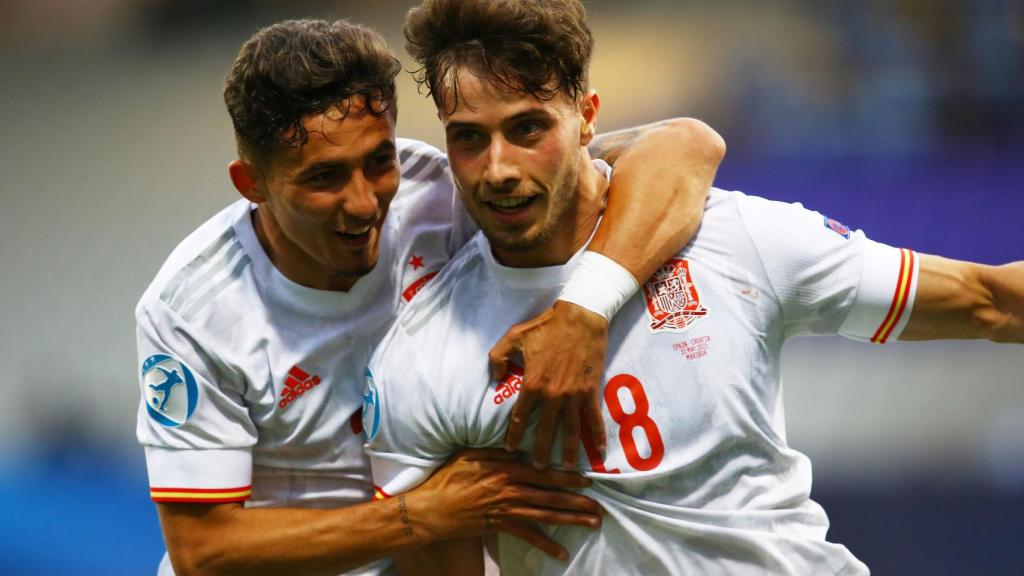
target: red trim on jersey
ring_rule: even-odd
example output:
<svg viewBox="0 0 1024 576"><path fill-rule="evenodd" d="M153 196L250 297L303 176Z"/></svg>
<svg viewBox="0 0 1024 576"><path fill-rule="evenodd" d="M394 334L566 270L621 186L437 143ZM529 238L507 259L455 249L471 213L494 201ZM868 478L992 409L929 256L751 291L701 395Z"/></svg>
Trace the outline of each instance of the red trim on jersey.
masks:
<svg viewBox="0 0 1024 576"><path fill-rule="evenodd" d="M384 491L382 487L374 485L374 495L373 500L383 500L391 498L393 496Z"/></svg>
<svg viewBox="0 0 1024 576"><path fill-rule="evenodd" d="M885 344L902 317L909 300L914 277L914 269L915 257L913 251L906 249L900 249L901 260L897 284L891 305L885 318L870 341L879 344Z"/></svg>
<svg viewBox="0 0 1024 576"><path fill-rule="evenodd" d="M151 499L156 502L197 502L214 503L237 502L247 500L251 497L252 489L251 485L240 487L211 489L197 488L151 487L150 492Z"/></svg>

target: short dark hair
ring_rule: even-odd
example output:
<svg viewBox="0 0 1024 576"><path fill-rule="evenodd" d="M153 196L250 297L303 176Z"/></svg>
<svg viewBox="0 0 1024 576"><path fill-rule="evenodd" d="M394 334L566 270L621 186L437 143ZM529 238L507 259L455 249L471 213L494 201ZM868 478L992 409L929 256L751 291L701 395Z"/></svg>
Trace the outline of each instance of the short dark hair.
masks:
<svg viewBox="0 0 1024 576"><path fill-rule="evenodd" d="M407 14L404 31L407 50L421 67L416 73L416 81L426 88L439 108L453 110L458 101L457 73L464 66L476 75L495 80L513 89L547 101L561 92L575 101L587 91L589 63L593 47L593 37L585 22L586 12L580 0L425 0ZM454 101L444 108L443 97L446 82L453 88Z"/></svg>
<svg viewBox="0 0 1024 576"><path fill-rule="evenodd" d="M343 20L328 22L320 20L287 20L261 29L244 43L225 82L224 99L233 123L240 151L254 157L250 160L263 161L268 153L281 146L303 145L309 138L301 120L306 115L323 112L356 96L364 96L373 114L397 113L395 78L401 67L380 35L367 27Z"/></svg>

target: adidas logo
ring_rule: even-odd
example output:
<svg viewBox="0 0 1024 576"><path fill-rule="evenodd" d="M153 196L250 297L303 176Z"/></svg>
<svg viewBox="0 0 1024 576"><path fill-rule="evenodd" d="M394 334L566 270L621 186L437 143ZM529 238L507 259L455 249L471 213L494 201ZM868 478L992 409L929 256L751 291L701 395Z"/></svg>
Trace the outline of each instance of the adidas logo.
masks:
<svg viewBox="0 0 1024 576"><path fill-rule="evenodd" d="M321 383L321 378L316 375L310 375L295 364L289 371L282 392L282 398L278 404L281 409L287 408L290 404L307 391L315 387Z"/></svg>
<svg viewBox="0 0 1024 576"><path fill-rule="evenodd" d="M499 405L519 392L523 381L523 368L514 364L509 363L507 371L505 375L495 388L495 394L493 401L495 405Z"/></svg>

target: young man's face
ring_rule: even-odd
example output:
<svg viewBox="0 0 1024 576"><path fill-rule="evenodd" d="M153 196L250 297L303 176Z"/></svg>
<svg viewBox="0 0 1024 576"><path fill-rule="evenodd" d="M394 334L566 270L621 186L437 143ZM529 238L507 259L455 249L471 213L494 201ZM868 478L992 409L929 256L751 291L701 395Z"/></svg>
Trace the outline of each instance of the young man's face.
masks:
<svg viewBox="0 0 1024 576"><path fill-rule="evenodd" d="M583 149L589 138L596 108L588 95L582 105L560 95L545 101L461 70L458 77L458 105L452 113L440 112L445 129L448 155L455 180L467 210L481 228L504 263L515 266L539 265L537 257L553 239L571 232L572 224L565 219L574 209ZM445 102L452 102L453 93L445 94Z"/></svg>
<svg viewBox="0 0 1024 576"><path fill-rule="evenodd" d="M338 108L304 118L303 124L308 133L308 141L301 146L283 149L272 154L257 180L265 201L261 204L262 239L276 266L289 278L299 283L319 289L346 290L359 278L372 270L378 259L380 234L390 203L397 191L399 176L392 114L374 115L355 99L345 115Z"/></svg>

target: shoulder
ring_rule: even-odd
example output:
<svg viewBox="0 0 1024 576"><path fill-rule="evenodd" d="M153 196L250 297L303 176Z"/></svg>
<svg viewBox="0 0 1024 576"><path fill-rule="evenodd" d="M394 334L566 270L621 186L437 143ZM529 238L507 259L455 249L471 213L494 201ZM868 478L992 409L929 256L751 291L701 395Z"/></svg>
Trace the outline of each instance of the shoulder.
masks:
<svg viewBox="0 0 1024 576"><path fill-rule="evenodd" d="M454 219L454 209L457 201L454 182L451 176L446 155L436 148L420 141L398 138L396 141L400 165L400 183L398 191L391 203L388 217L392 222L392 228L399 232L422 228L451 227Z"/></svg>
<svg viewBox="0 0 1024 576"><path fill-rule="evenodd" d="M147 310L158 308L181 318L189 318L211 303L240 280L252 264L234 227L239 218L249 218L250 204L244 200L240 200L227 207L207 221L190 234L173 250L141 297L136 307L136 318L141 324Z"/></svg>
<svg viewBox="0 0 1024 576"><path fill-rule="evenodd" d="M400 167L401 183L399 190L399 197L416 190L416 184L432 183L441 180L450 180L446 177L448 170L448 161L445 153L435 147L421 141L397 137L396 142Z"/></svg>

